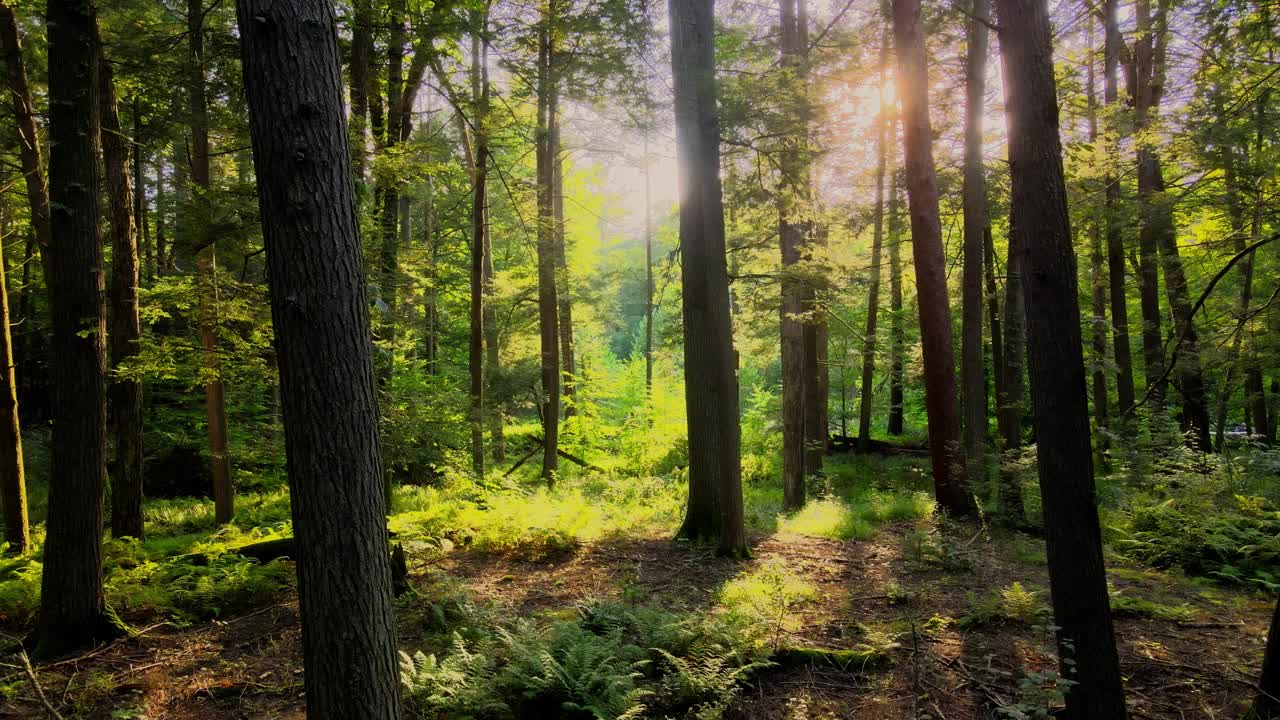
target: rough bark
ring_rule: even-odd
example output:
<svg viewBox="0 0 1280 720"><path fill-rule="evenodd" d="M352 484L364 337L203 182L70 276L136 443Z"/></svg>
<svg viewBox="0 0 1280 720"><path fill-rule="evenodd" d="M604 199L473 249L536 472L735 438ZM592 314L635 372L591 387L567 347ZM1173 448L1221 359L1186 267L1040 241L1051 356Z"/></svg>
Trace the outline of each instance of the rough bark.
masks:
<svg viewBox="0 0 1280 720"><path fill-rule="evenodd" d="M20 38L12 5L8 2L0 2L0 53L3 57L6 81L13 107L19 154L36 242L39 249L43 269L47 278L51 274L46 252L50 241L49 196L35 112Z"/></svg>
<svg viewBox="0 0 1280 720"><path fill-rule="evenodd" d="M330 4L322 0L241 0L237 3L245 84L262 217L274 220L263 225L276 351L279 365L286 450L302 615L307 717L395 720L401 717L383 473L358 224L352 180L349 137L343 114L336 23Z"/></svg>
<svg viewBox="0 0 1280 720"><path fill-rule="evenodd" d="M234 513L234 500L227 437L224 383L221 374L221 360L218 347L218 304L216 239L210 238L195 246L197 272L200 277L199 331L201 339L203 367L206 374L205 389L207 428L215 509L215 521L219 524L229 523ZM210 166L209 117L207 100L203 22L205 11L202 0L188 0L187 10L190 76L188 82L191 146L190 150L191 178L205 203L210 186Z"/></svg>
<svg viewBox="0 0 1280 720"><path fill-rule="evenodd" d="M1107 264L1113 345L1113 360L1116 366L1117 412L1123 415L1129 414L1135 402L1135 390L1129 332L1125 254L1123 236L1123 222L1120 216L1120 190L1118 178L1109 170L1104 176L1104 205ZM1104 102L1113 117L1119 100L1119 57L1123 43L1118 26L1118 0L1103 0L1104 42ZM1119 149L1114 140L1108 143L1107 154L1113 157L1118 156Z"/></svg>
<svg viewBox="0 0 1280 720"><path fill-rule="evenodd" d="M9 545L9 553L26 554L31 546L25 476L25 470L17 391L7 285L7 267L0 255L0 363L4 364L0 372L0 423L0 508L3 512L5 542ZM7 212L3 237L9 237Z"/></svg>
<svg viewBox="0 0 1280 720"><path fill-rule="evenodd" d="M987 24L990 13L990 0L973 0L971 11L973 17L968 24L965 96L966 108L962 202L963 206L963 249L961 355L961 392L964 432L963 436L967 479L970 484L978 484L984 478L985 438L988 424L983 339L983 263L984 229L987 224L985 171L983 153L983 126L985 103L988 32Z"/></svg>
<svg viewBox="0 0 1280 720"><path fill-rule="evenodd" d="M679 228L682 253L682 307L684 323L686 400L689 450L689 495L686 515L679 535L694 540L719 540L719 553L737 557L747 554L741 481L738 381L730 311L719 154L720 125L717 108L713 39L713 0L669 0L677 151L681 191Z"/></svg>
<svg viewBox="0 0 1280 720"><path fill-rule="evenodd" d="M553 175L554 158L551 137L551 98L556 91L552 60L555 55L550 27L555 17L556 0L548 0L542 20L539 41L536 162L537 186L537 263L542 397L540 405L544 441L541 477L549 485L553 484L558 470L559 419L561 402L560 391L558 304L555 264L555 233Z"/></svg>
<svg viewBox="0 0 1280 720"><path fill-rule="evenodd" d="M471 444L473 471L477 478L483 479L485 470L484 435L485 407L484 336L484 284L486 217L487 202L486 191L488 167L487 109L489 94L487 75L482 79L480 41L478 37L471 38L471 84L474 120L475 151L472 172L472 222L471 235L469 363L471 414Z"/></svg>
<svg viewBox="0 0 1280 720"><path fill-rule="evenodd" d="M875 198L870 272L867 301L868 307L863 344L859 410L858 446L860 453L869 451L875 364L880 287L880 269L884 231L884 189L886 170L887 125L891 122L890 113L886 107L881 111L877 124L877 156L875 174ZM882 88L886 84L890 57L890 27L886 21L881 37L880 60L880 83Z"/></svg>
<svg viewBox="0 0 1280 720"><path fill-rule="evenodd" d="M1270 624L1262 668L1257 688L1259 692L1255 699L1249 716L1250 720L1274 720L1280 717L1280 603L1278 601Z"/></svg>
<svg viewBox="0 0 1280 720"><path fill-rule="evenodd" d="M780 181L777 193L782 270L780 282L780 330L782 401L784 510L801 508L805 502L806 453L805 449L806 383L805 310L806 290L802 280L796 276L795 267L802 260L807 249L806 228L800 216L804 193L803 128L791 128L784 137L780 163ZM780 46L782 65L794 72L802 72L799 66L803 61L797 14L797 0L781 0Z"/></svg>
<svg viewBox="0 0 1280 720"><path fill-rule="evenodd" d="M49 50L50 136L49 196L51 241L49 248L53 399L52 454L40 612L35 655L48 658L110 637L116 633L104 612L102 544L104 473L106 446L106 333L102 249L99 232L98 106L97 99L99 52L94 4L77 0L49 0L47 12Z"/></svg>
<svg viewBox="0 0 1280 720"><path fill-rule="evenodd" d="M1048 6L1033 0L995 0L1003 27L1002 46L1011 89L1010 122L1019 129L1010 138L1011 201L1020 223L1037 229L1022 236L1019 251L1024 262L1032 404L1038 437L1037 452L1051 590L1062 675L1075 681L1066 692L1067 716L1076 720L1123 720L1126 712L1107 590L1095 493L1077 283L1077 268L1072 243L1063 171Z"/></svg>
<svg viewBox="0 0 1280 720"><path fill-rule="evenodd" d="M955 515L966 515L973 511L973 502L963 482L960 417L957 399L951 324L940 223L938 194L932 148L932 132L928 108L927 65L920 0L894 0L894 25L902 102L903 142L924 365L926 403L935 493L940 505Z"/></svg>
<svg viewBox="0 0 1280 720"><path fill-rule="evenodd" d="M99 103L101 122L101 139L109 208L112 256L110 355L111 367L117 370L138 352L138 342L141 337L138 290L140 275L133 189L130 180L129 139L124 136L120 124L110 63L103 61L99 71ZM142 387L139 381L116 374L108 386L111 427L115 442L111 500L111 528L113 537L143 537L143 436Z"/></svg>

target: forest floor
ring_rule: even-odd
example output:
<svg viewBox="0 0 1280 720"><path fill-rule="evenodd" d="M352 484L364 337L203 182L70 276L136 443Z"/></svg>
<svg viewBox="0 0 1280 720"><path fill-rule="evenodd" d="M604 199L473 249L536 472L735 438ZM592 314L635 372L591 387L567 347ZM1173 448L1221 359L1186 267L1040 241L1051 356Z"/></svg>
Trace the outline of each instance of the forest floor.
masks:
<svg viewBox="0 0 1280 720"><path fill-rule="evenodd" d="M744 562L717 559L705 548L676 543L656 533L594 540L535 560L461 547L412 565L413 581L424 598L444 587L460 588L501 615L564 618L584 603L607 598L683 612L718 612L725 582L777 567L814 591L780 605L770 641L780 646L840 649L873 645L885 651L888 660L871 667L812 666L761 671L725 715L731 718L826 718L963 720L996 717L1043 717L1035 711L1053 707L1051 638L1043 544L1032 536L960 523L939 524L934 518L884 523L870 539L841 541L774 531L751 536L753 558ZM15 695L0 709L1 718L130 718L214 720L304 718L301 641L296 598L287 597L238 616L184 627L162 624L141 627L139 634L81 656L39 667L39 689L21 669L4 669ZM1247 593L1108 558L1120 654L1132 718L1236 718L1251 695L1271 612L1270 602ZM427 646L435 636L422 632L421 606L402 604L400 638L405 649L446 650Z"/></svg>

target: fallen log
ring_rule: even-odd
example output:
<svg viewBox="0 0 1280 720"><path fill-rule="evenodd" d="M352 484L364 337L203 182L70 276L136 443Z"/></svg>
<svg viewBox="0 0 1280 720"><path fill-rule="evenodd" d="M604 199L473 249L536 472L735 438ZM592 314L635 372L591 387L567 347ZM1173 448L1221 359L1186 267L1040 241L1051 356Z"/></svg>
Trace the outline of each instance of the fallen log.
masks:
<svg viewBox="0 0 1280 720"><path fill-rule="evenodd" d="M829 437L827 448L828 455L841 453L852 454L927 456L929 452L927 445L919 444L897 443L889 441L874 439L869 440L867 450L861 450L857 437L834 434Z"/></svg>

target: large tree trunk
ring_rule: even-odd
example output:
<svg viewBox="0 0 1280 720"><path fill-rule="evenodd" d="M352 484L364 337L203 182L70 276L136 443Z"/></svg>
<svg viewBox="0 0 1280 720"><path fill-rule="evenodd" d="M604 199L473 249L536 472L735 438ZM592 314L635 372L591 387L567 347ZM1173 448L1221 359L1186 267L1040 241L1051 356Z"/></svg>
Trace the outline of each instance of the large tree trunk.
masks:
<svg viewBox="0 0 1280 720"><path fill-rule="evenodd" d="M201 284L199 323L204 369L208 376L205 387L208 434L215 507L215 521L219 524L229 523L234 513L234 501L227 438L224 384L221 375L221 360L218 347L218 306L216 240L211 238L196 246L196 264ZM206 202L210 184L209 114L207 105L203 27L205 12L202 0L188 0L188 38L191 68L189 82L191 149L191 179L200 190L201 202ZM192 235L192 229L187 227L188 236Z"/></svg>
<svg viewBox="0 0 1280 720"><path fill-rule="evenodd" d="M890 401L886 431L891 436L903 435L904 430L904 395L903 388L905 357L905 320L902 287L901 236L901 218L899 176L895 169L889 180L889 215L887 229L890 281ZM897 149L897 114L895 108L891 108L892 118L890 122L890 146Z"/></svg>
<svg viewBox="0 0 1280 720"><path fill-rule="evenodd" d="M789 128L784 137L780 163L780 180L777 192L782 270L780 282L781 299L780 306L784 509L795 510L805 504L807 380L805 311L807 291L802 280L796 276L795 267L807 253L807 226L801 218L807 196L805 159L802 155L807 137L807 128L802 126ZM798 74L803 74L804 39L800 35L797 13L797 0L781 0L780 46L783 66ZM800 84L801 78L791 78L792 86Z"/></svg>
<svg viewBox="0 0 1280 720"><path fill-rule="evenodd" d="M1275 720L1280 717L1280 603L1278 601L1270 625L1261 673L1257 686L1258 692L1251 709L1251 714L1247 716L1250 720Z"/></svg>
<svg viewBox="0 0 1280 720"><path fill-rule="evenodd" d="M936 498L941 506L955 515L966 515L973 511L973 500L963 482L959 410L957 400L949 302L947 294L945 259L942 246L938 196L932 148L932 132L928 109L927 64L920 0L894 0L894 23L902 100L903 141L919 315L922 339L928 430Z"/></svg>
<svg viewBox="0 0 1280 720"><path fill-rule="evenodd" d="M961 369L961 392L964 422L964 447L968 482L975 486L983 480L987 410L983 339L983 262L984 230L987 224L985 171L983 153L983 129L988 38L987 18L990 14L990 0L973 0L971 11L974 17L968 23L966 74L966 114L964 148L963 202L964 230L962 290Z"/></svg>
<svg viewBox="0 0 1280 720"><path fill-rule="evenodd" d="M0 506L2 510L5 530L4 539L9 545L9 553L26 554L31 547L23 449L21 433L8 297L7 278L8 268L0 248L0 362L5 363L0 373L0 434ZM3 226L0 230L0 237L10 237L9 213L6 205Z"/></svg>
<svg viewBox="0 0 1280 720"><path fill-rule="evenodd" d="M335 17L325 0L239 0L237 8L261 216L274 219L263 226L278 360L303 631L307 717L397 720L401 715L382 464L360 241L350 162L349 135L344 121Z"/></svg>
<svg viewBox="0 0 1280 720"><path fill-rule="evenodd" d="M1062 676L1074 681L1066 692L1067 714L1074 720L1123 720L1126 712L1107 591L1095 494L1077 284L1077 268L1072 246L1062 161L1048 6L1035 0L996 0L1003 31L1001 41L1011 92L1010 121L1019 131L1010 135L1011 203L1022 227L1036 228L1020 237L1028 315L1028 341L1033 409L1038 436L1037 451L1052 598Z"/></svg>
<svg viewBox="0 0 1280 720"><path fill-rule="evenodd" d="M1117 368L1116 384L1117 388L1118 414L1125 415L1130 413L1135 402L1135 391L1128 321L1126 266L1123 236L1123 220L1120 216L1120 188L1118 178L1109 170L1104 176L1104 208L1107 263L1113 346L1113 358ZM1119 57L1123 43L1118 24L1118 0L1103 0L1104 42L1104 102L1108 110L1108 116L1113 118L1119 99ZM1113 141L1106 149L1109 156L1118 156L1119 148Z"/></svg>
<svg viewBox="0 0 1280 720"><path fill-rule="evenodd" d="M875 174L875 199L867 317L863 343L859 411L858 447L860 452L869 452L873 393L880 287L880 268L884 231L884 189L886 170L887 125L892 122L888 106L882 108L877 119L877 156ZM886 86L890 56L890 26L886 18L881 38L880 59L880 86Z"/></svg>
<svg viewBox="0 0 1280 720"><path fill-rule="evenodd" d="M112 257L110 358L112 368L118 368L137 353L141 330L138 295L139 267L136 227L134 223L134 195L130 180L128 139L124 135L120 126L110 63L103 61L99 71L99 94L102 152L106 173L110 218ZM143 537L143 444L142 386L137 380L115 375L109 386L110 414L116 449L111 498L111 527L113 537Z"/></svg>
<svg viewBox="0 0 1280 720"><path fill-rule="evenodd" d="M539 39L536 164L538 222L537 227L537 263L539 320L541 351L541 385L542 399L540 405L543 429L543 449L542 478L549 486L554 483L558 469L560 390L558 303L555 266L554 169L554 147L552 141L552 112L551 97L556 93L553 60L555 53L550 25L554 24L556 0L548 0Z"/></svg>
<svg viewBox="0 0 1280 720"><path fill-rule="evenodd" d="M471 413L471 443L473 470L477 478L483 479L485 468L484 437L485 406L484 339L484 284L486 217L487 202L486 189L488 167L487 110L489 90L486 76L482 81L480 39L474 35L471 39L471 83L474 123L475 146L472 173L472 222L471 245L469 362Z"/></svg>
<svg viewBox="0 0 1280 720"><path fill-rule="evenodd" d="M741 481L739 404L736 355L733 344L720 177L719 129L713 45L713 0L669 0L678 166L680 173L680 239L682 251L682 306L684 321L686 399L689 452L689 495L686 515L679 535L693 540L719 540L719 553L737 557L747 554Z"/></svg>
<svg viewBox="0 0 1280 720"><path fill-rule="evenodd" d="M50 300L53 335L51 356L53 388L52 460L36 655L47 658L115 635L117 629L107 620L104 605L102 555L103 498L106 445L106 333L102 249L99 236L98 91L99 50L94 5L74 0L49 0L47 20L49 47L50 139L49 196L51 241L49 248Z"/></svg>

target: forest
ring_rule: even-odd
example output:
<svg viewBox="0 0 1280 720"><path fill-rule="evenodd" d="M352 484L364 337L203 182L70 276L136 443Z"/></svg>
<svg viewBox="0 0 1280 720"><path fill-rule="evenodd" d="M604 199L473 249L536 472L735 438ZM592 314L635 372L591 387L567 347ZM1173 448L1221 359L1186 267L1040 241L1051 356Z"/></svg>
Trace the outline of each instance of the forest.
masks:
<svg viewBox="0 0 1280 720"><path fill-rule="evenodd" d="M1258 0L0 0L0 649L0 718L422 720L969 720L1280 720L1280 6Z"/></svg>

